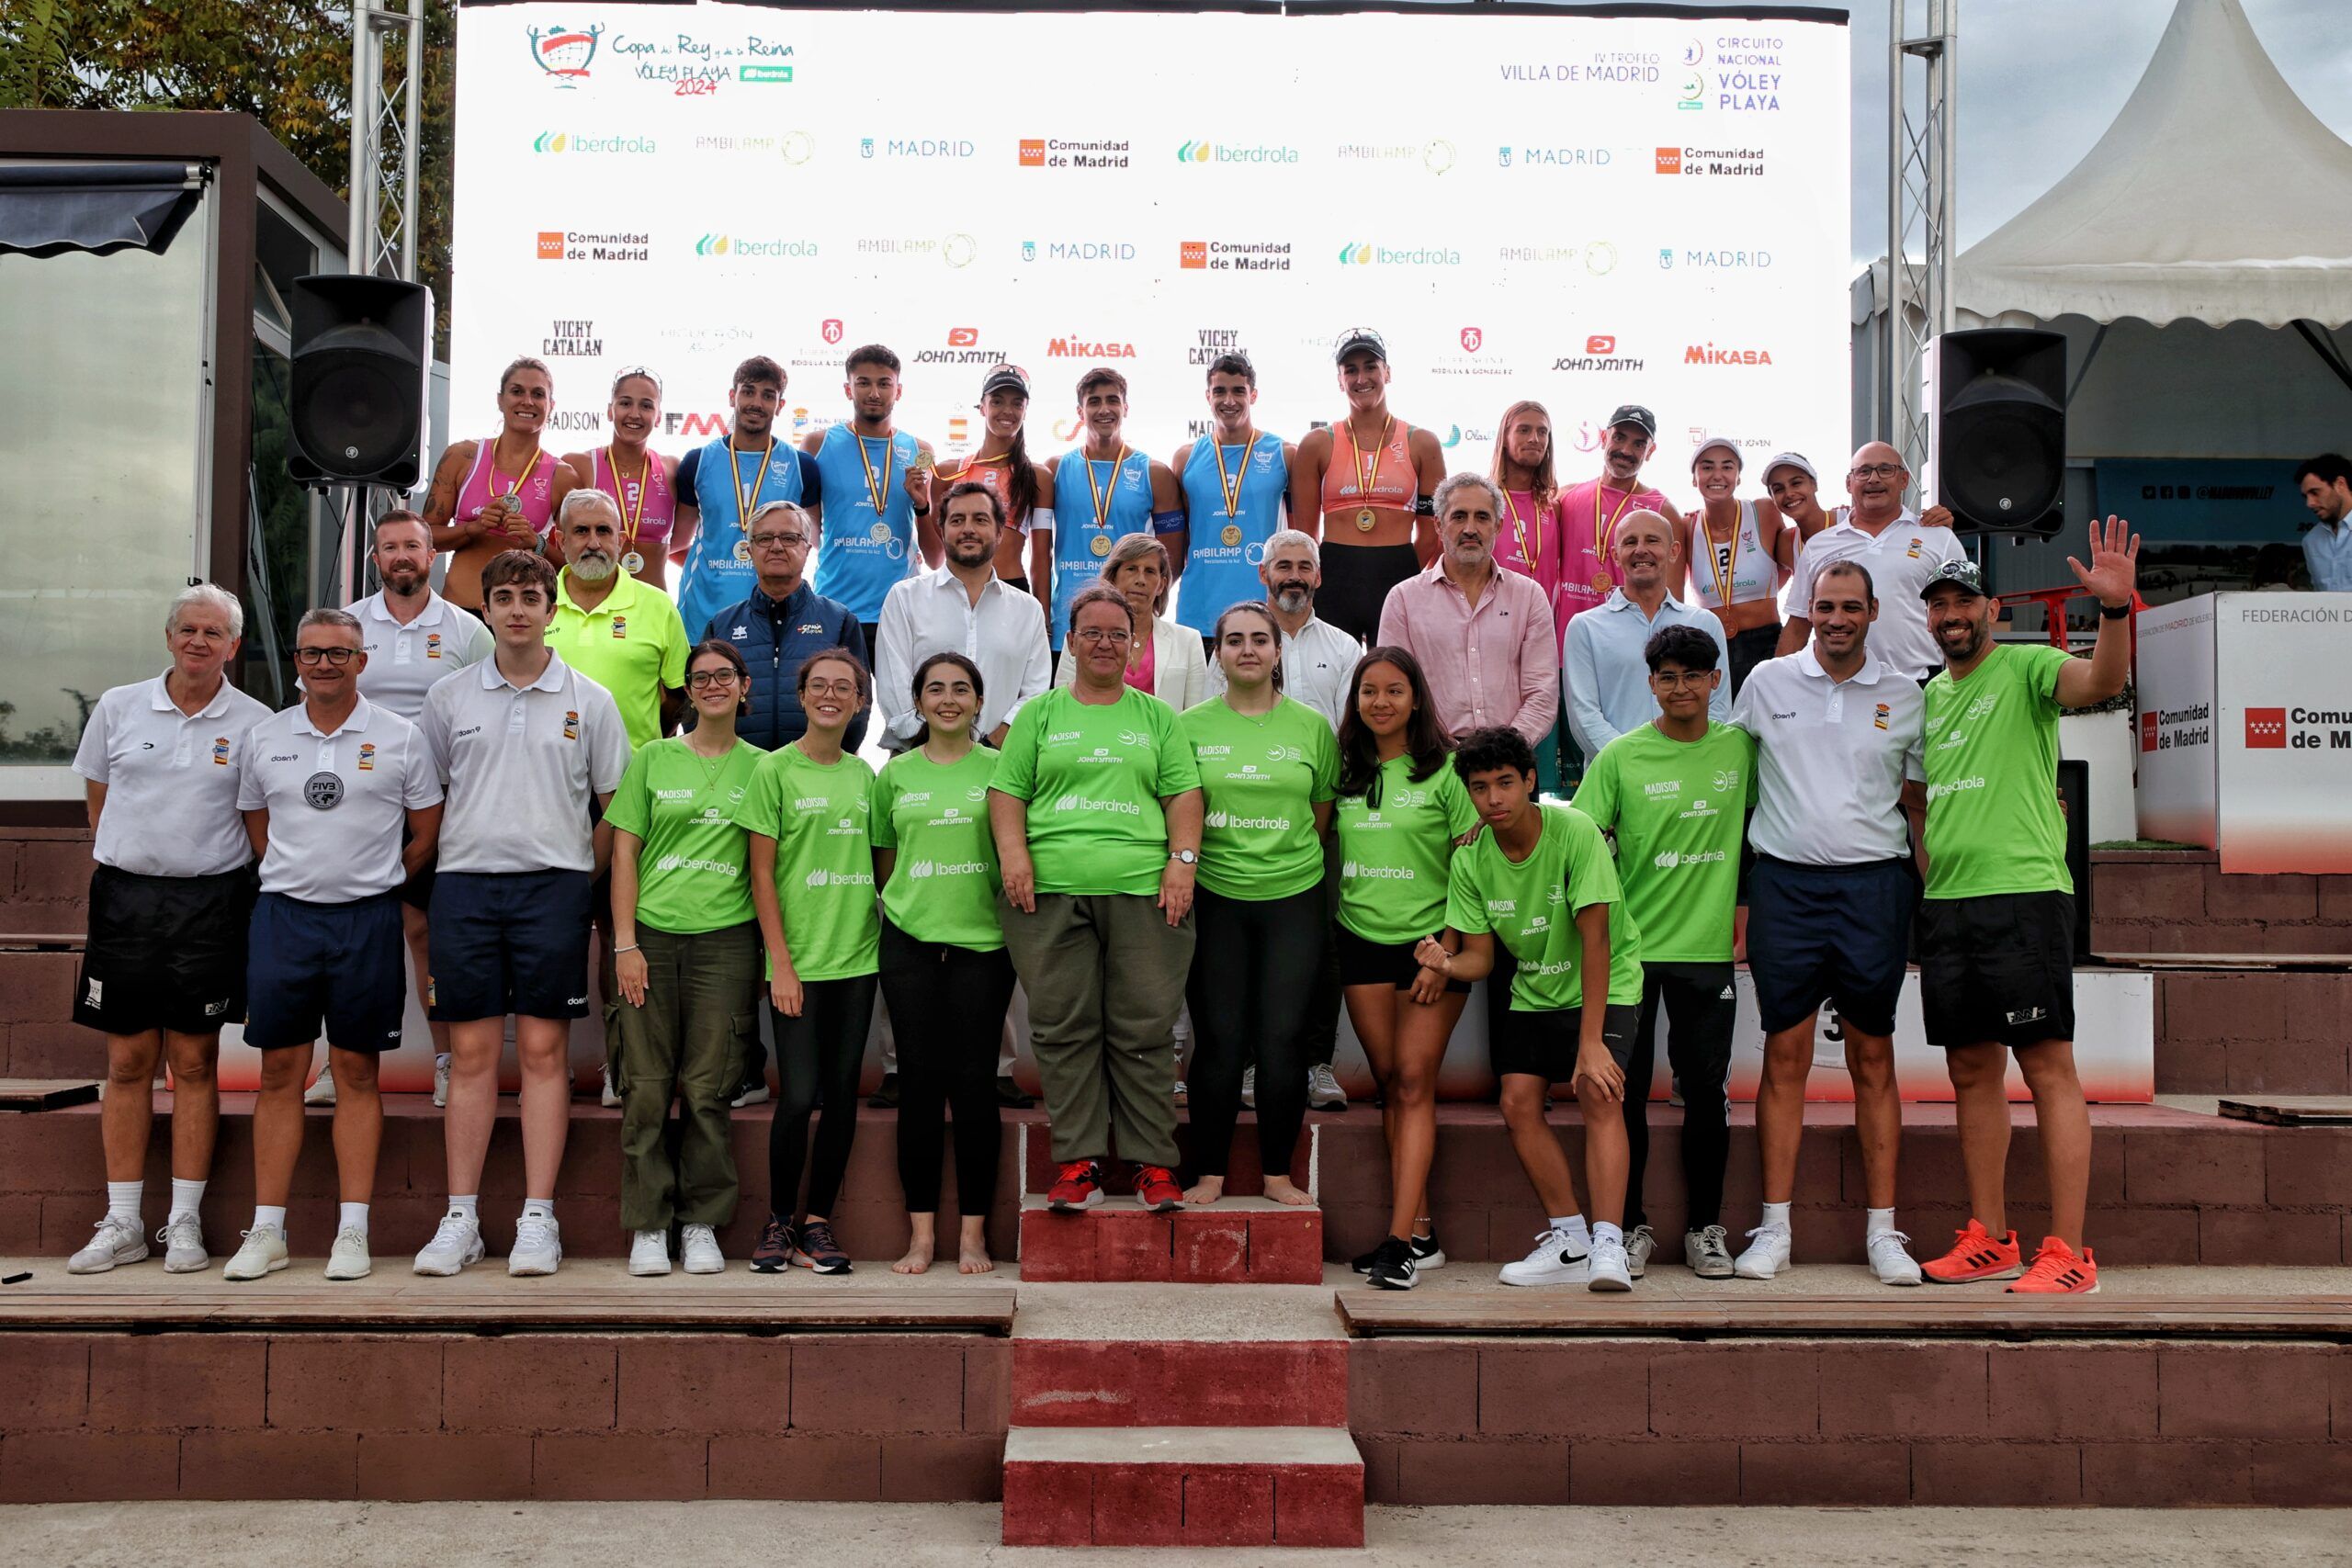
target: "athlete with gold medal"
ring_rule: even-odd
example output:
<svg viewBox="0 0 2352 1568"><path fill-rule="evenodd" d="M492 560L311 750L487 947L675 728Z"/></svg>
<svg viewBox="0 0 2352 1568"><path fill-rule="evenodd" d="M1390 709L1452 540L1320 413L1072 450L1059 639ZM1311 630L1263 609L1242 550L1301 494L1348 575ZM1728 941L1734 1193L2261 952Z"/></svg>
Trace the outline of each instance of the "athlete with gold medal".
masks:
<svg viewBox="0 0 2352 1568"><path fill-rule="evenodd" d="M1259 393L1254 367L1245 354L1221 354L1207 368L1206 398L1213 418L1211 433L1177 449L1169 467L1178 477L1188 523L1165 540L1180 582L1175 618L1208 640L1219 616L1235 603L1261 601L1267 596L1259 571L1269 538L1284 525L1289 470L1295 449L1277 436L1257 431L1252 415Z"/></svg>
<svg viewBox="0 0 2352 1568"><path fill-rule="evenodd" d="M1693 455L1692 478L1700 494L1700 513L1690 520L1688 550L1690 602L1713 611L1722 623L1729 651L1727 685L1736 696L1757 664L1774 656L1782 628L1778 601L1781 588L1792 573L1798 544L1797 531L1770 499L1740 500L1736 493L1745 463L1736 444L1725 436L1710 436L1703 440Z"/></svg>
<svg viewBox="0 0 2352 1568"><path fill-rule="evenodd" d="M821 527L811 578L817 592L844 605L858 621L865 636L864 655L871 667L883 603L893 584L941 561L941 535L932 503L936 462L930 444L894 428L893 413L904 389L898 355L879 343L853 349L845 363L843 392L853 406L849 423L808 434L800 445L820 473L825 502L808 508Z"/></svg>
<svg viewBox="0 0 2352 1568"><path fill-rule="evenodd" d="M543 361L526 356L514 359L501 372L498 401L502 427L494 439L454 442L438 461L424 513L435 550L452 552L442 590L447 601L473 612L481 610L481 570L507 548L543 553L557 507L576 483L576 476L539 444L553 400L551 372Z"/></svg>
<svg viewBox="0 0 2352 1568"><path fill-rule="evenodd" d="M1290 513L1303 530L1319 536L1323 584L1317 605L1323 618L1361 641L1374 638L1388 590L1435 559L1439 549L1430 501L1444 472L1443 448L1435 433L1397 422L1386 405L1391 372L1384 339L1367 328L1343 333L1335 353L1340 385L1349 402L1347 417L1332 428L1310 432L1298 443L1291 468Z"/></svg>
<svg viewBox="0 0 2352 1568"><path fill-rule="evenodd" d="M1116 538L1146 531L1166 538L1185 525L1179 484L1171 469L1126 446L1123 434L1127 410L1127 381L1117 370L1097 366L1081 376L1076 390L1082 434L1080 446L1061 458L1054 469L1053 492L1058 502L1051 521L1033 521L1034 561L1051 577L1050 633L1053 651L1060 653L1067 634L1070 604L1080 592L1099 579Z"/></svg>
<svg viewBox="0 0 2352 1568"><path fill-rule="evenodd" d="M563 459L580 487L597 490L614 498L621 517L619 569L639 583L667 591L668 555L680 492L674 480L679 460L652 452L647 443L660 426L662 389L659 377L647 367L626 367L615 378L606 417L612 439L605 446L567 455ZM549 559L560 560L560 533L550 531Z"/></svg>
<svg viewBox="0 0 2352 1568"><path fill-rule="evenodd" d="M1049 593L1045 583L1050 573L1032 563L1035 548L1031 531L1039 525L1050 533L1053 518L1052 472L1048 467L1030 459L1025 446L1025 416L1030 399L1029 378L1018 366L999 363L985 376L978 405L984 434L978 448L935 485L940 495L967 479L989 489L1000 502L1004 521L994 562L996 576L1006 583L1037 597L1042 607L1049 608ZM1032 585L1033 570L1040 581Z"/></svg>
<svg viewBox="0 0 2352 1568"><path fill-rule="evenodd" d="M774 426L781 409L786 377L779 364L764 355L756 355L741 363L732 375L729 397L731 417L728 434L684 456L676 470L677 519L671 536L670 555L682 565L676 602L690 638L729 637L729 627L712 624L722 610L746 600L758 581L749 537L751 519L769 502L790 502L814 513L823 497L818 467L799 452L776 442Z"/></svg>

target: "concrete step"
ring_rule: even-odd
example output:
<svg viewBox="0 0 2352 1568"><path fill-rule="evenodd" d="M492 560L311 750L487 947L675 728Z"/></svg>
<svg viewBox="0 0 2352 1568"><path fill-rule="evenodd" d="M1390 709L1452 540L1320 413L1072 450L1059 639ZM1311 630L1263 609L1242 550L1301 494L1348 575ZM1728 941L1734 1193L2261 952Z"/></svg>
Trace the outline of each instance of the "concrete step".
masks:
<svg viewBox="0 0 2352 1568"><path fill-rule="evenodd" d="M1363 1544L1364 1466L1345 1427L1170 1427L1105 1428L1012 1428L1006 1440L1002 1539L1006 1544L1045 1546L1356 1547Z"/></svg>
<svg viewBox="0 0 2352 1568"><path fill-rule="evenodd" d="M1232 1342L1212 1340L1110 1338L1083 1340L1019 1337L1012 1343L1012 1423L1029 1427L1339 1427L1346 1424L1349 1390L1346 1342L1336 1338Z"/></svg>
<svg viewBox="0 0 2352 1568"><path fill-rule="evenodd" d="M1311 1284L1321 1281L1324 1253L1322 1217L1319 1209L1280 1204L1262 1198L1227 1197L1215 1205L1161 1214L1141 1209L1129 1198L1110 1198L1099 1208L1080 1213L1054 1213L1040 1195L1029 1194L1022 1201L1020 1260L1023 1280L1046 1281L1168 1281L1181 1283Z"/></svg>

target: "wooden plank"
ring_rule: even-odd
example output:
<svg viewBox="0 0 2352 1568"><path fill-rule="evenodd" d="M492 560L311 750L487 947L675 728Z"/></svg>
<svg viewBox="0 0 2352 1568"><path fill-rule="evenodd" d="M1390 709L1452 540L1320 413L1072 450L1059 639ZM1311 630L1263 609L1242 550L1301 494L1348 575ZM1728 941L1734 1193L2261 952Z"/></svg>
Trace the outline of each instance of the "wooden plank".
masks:
<svg viewBox="0 0 2352 1568"><path fill-rule="evenodd" d="M1016 1292L1007 1287L958 1289L935 1292L904 1290L810 1292L807 1295L713 1294L692 1299L674 1292L596 1292L548 1297L409 1294L339 1300L327 1292L268 1293L77 1292L0 1292L0 1332L64 1328L339 1329L370 1333L538 1330L777 1333L819 1329L944 1330L1006 1334L1012 1325Z"/></svg>
<svg viewBox="0 0 2352 1568"><path fill-rule="evenodd" d="M2100 966L2140 970L2205 969L2252 971L2281 969L2342 969L2347 957L2340 953L2129 953L2093 952L2093 961Z"/></svg>
<svg viewBox="0 0 2352 1568"><path fill-rule="evenodd" d="M2352 1124L2352 1098L2298 1097L2293 1099L2272 1100L2222 1099L2217 1106L2220 1115L2270 1126L2290 1127Z"/></svg>
<svg viewBox="0 0 2352 1568"><path fill-rule="evenodd" d="M96 1080L57 1078L0 1078L0 1111L34 1111L96 1101L99 1098L100 1085Z"/></svg>
<svg viewBox="0 0 2352 1568"><path fill-rule="evenodd" d="M2098 1297L1956 1299L1949 1295L1884 1300L1850 1297L1763 1296L1706 1303L1656 1298L1533 1292L1499 1288L1406 1294L1363 1288L1336 1292L1339 1314L1351 1335L1476 1335L1702 1338L1780 1337L2288 1337L2352 1341L2352 1296L2252 1300L2227 1297L2123 1299Z"/></svg>

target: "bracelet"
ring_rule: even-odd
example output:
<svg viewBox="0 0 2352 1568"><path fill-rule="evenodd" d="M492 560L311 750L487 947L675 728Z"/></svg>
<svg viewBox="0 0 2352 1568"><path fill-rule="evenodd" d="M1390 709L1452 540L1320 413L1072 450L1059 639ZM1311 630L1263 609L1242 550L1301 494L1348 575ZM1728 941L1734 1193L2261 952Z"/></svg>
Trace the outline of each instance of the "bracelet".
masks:
<svg viewBox="0 0 2352 1568"><path fill-rule="evenodd" d="M2128 601L2120 605L2110 606L2102 602L2099 605L2099 612L2101 618L2109 620L2121 619L2132 614L2132 604Z"/></svg>
<svg viewBox="0 0 2352 1568"><path fill-rule="evenodd" d="M638 944L630 944L627 946L615 947L614 952L616 957L623 953L641 951L641 946Z"/></svg>

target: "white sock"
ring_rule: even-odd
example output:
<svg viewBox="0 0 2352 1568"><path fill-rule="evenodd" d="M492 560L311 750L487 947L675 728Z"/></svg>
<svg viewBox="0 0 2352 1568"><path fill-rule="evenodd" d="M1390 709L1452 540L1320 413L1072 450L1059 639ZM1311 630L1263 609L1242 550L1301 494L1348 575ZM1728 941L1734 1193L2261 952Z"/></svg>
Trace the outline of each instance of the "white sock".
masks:
<svg viewBox="0 0 2352 1568"><path fill-rule="evenodd" d="M1583 1216L1579 1213L1563 1217L1555 1217L1550 1221L1554 1227L1564 1232L1573 1247L1589 1250L1591 1240L1591 1234Z"/></svg>
<svg viewBox="0 0 2352 1568"><path fill-rule="evenodd" d="M541 1199L532 1198L526 1200L522 1212L524 1218L554 1219L554 1205L552 1198Z"/></svg>
<svg viewBox="0 0 2352 1568"><path fill-rule="evenodd" d="M447 1066L451 1060L451 1053L440 1052L435 1054L435 1060L436 1067Z"/></svg>
<svg viewBox="0 0 2352 1568"><path fill-rule="evenodd" d="M462 1214L469 1220L478 1222L478 1195L454 1195L449 1199L450 1212Z"/></svg>
<svg viewBox="0 0 2352 1568"><path fill-rule="evenodd" d="M1790 1228L1790 1214L1792 1206L1790 1202L1772 1203L1767 1202L1761 1205L1761 1215L1760 1227L1767 1229L1779 1228L1783 1230Z"/></svg>
<svg viewBox="0 0 2352 1568"><path fill-rule="evenodd" d="M1894 1234L1896 1229L1894 1219L1895 1211L1892 1207L1885 1209L1866 1209L1866 1240L1883 1234Z"/></svg>
<svg viewBox="0 0 2352 1568"><path fill-rule="evenodd" d="M1591 1227L1592 1243L1613 1242L1623 1246L1623 1232L1618 1224L1606 1222L1595 1222Z"/></svg>
<svg viewBox="0 0 2352 1568"><path fill-rule="evenodd" d="M266 1226L275 1226L282 1235L285 1231L287 1209L283 1206L256 1205L252 1229L257 1231Z"/></svg>
<svg viewBox="0 0 2352 1568"><path fill-rule="evenodd" d="M108 1217L129 1220L135 1227L142 1224L143 1179L126 1182L109 1182L106 1183Z"/></svg>
<svg viewBox="0 0 2352 1568"><path fill-rule="evenodd" d="M205 1179L188 1180L174 1178L172 1181L172 1193L168 1218L175 1219L185 1214L194 1215L198 1213L208 1183Z"/></svg>
<svg viewBox="0 0 2352 1568"><path fill-rule="evenodd" d="M338 1229L356 1228L364 1235L369 1230L369 1203L342 1202L339 1211Z"/></svg>

